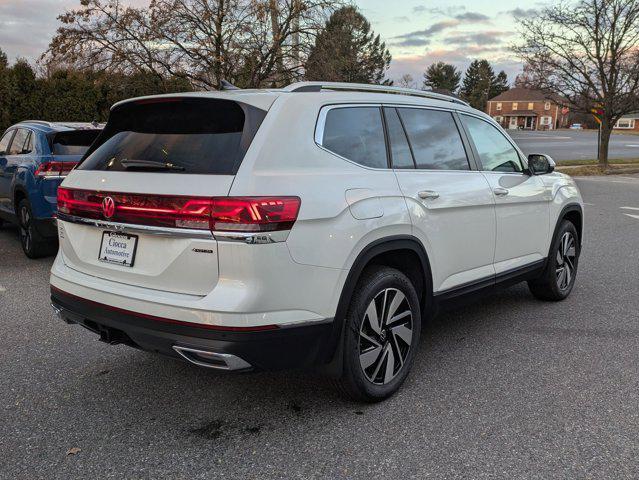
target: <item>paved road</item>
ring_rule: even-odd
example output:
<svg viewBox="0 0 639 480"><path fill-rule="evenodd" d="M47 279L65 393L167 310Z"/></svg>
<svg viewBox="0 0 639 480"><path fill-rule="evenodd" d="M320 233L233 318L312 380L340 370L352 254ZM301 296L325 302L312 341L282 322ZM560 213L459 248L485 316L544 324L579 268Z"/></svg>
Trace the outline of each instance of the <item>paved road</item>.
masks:
<svg viewBox="0 0 639 480"><path fill-rule="evenodd" d="M220 374L124 347L101 345L93 334L55 319L49 309L47 275L51 260L27 261L19 250L16 229L0 229L0 478L72 478L328 478L492 478L639 478L639 211L619 207L639 207L639 177L594 177L580 181L587 205L587 237L576 288L569 300L554 305L535 300L524 286L516 286L474 305L443 316L425 329L415 368L400 394L375 406L344 402L319 378L300 373ZM74 456L65 453L73 447L82 449Z"/></svg>
<svg viewBox="0 0 639 480"><path fill-rule="evenodd" d="M585 131L565 130L549 132L523 131L509 131L508 132L525 154L536 153L546 153L550 155L556 160L568 160L591 159L597 158L597 131ZM613 159L635 158L639 160L639 135L613 134L611 138L609 157Z"/></svg>

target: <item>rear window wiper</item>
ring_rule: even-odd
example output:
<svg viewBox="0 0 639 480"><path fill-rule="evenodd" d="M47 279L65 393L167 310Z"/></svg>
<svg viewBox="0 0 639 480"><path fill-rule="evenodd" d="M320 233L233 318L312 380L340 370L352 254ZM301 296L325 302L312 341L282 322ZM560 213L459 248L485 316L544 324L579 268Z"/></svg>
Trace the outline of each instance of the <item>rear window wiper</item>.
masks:
<svg viewBox="0 0 639 480"><path fill-rule="evenodd" d="M164 162L148 160L134 159L121 159L120 164L126 169L136 169L157 170L161 170L184 171L185 167L173 164L168 162Z"/></svg>

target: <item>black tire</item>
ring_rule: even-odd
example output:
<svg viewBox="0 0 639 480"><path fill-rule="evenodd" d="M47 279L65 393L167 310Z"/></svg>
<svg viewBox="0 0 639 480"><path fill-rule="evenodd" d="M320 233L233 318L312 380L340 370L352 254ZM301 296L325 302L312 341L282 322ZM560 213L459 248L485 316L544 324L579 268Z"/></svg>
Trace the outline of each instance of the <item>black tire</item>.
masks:
<svg viewBox="0 0 639 480"><path fill-rule="evenodd" d="M382 266L368 268L362 275L354 292L345 321L343 352L343 371L336 384L342 394L353 400L367 402L377 402L388 398L398 390L408 375L418 348L421 329L421 316L419 299L415 288L406 275L395 269ZM381 316L381 322L377 322L378 332L373 327L374 319ZM393 323L386 323L394 317ZM376 309L374 314L369 309ZM370 366L365 366L370 361Z"/></svg>
<svg viewBox="0 0 639 480"><path fill-rule="evenodd" d="M550 250L545 270L539 278L528 282L529 289L536 298L548 301L561 301L568 297L574 286L577 273L580 250L579 236L576 228L573 223L567 220L563 220L558 230Z"/></svg>
<svg viewBox="0 0 639 480"><path fill-rule="evenodd" d="M41 236L37 231L33 222L33 217L30 202L26 199L22 199L18 205L17 214L21 245L26 256L33 259L39 258L53 254L56 248L55 241L48 241Z"/></svg>

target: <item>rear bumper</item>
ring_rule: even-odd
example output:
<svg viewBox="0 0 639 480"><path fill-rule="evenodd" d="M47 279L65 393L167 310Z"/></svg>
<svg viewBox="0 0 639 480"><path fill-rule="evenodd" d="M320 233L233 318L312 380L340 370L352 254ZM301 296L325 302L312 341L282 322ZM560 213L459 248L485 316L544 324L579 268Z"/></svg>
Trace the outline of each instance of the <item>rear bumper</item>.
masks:
<svg viewBox="0 0 639 480"><path fill-rule="evenodd" d="M332 356L334 322L330 319L320 323L294 326L222 327L189 323L132 312L84 299L52 287L51 302L58 315L68 323L78 324L100 335L101 340L114 344L120 343L150 351L189 361L197 365L226 370L276 370L296 368L308 368L328 363Z"/></svg>

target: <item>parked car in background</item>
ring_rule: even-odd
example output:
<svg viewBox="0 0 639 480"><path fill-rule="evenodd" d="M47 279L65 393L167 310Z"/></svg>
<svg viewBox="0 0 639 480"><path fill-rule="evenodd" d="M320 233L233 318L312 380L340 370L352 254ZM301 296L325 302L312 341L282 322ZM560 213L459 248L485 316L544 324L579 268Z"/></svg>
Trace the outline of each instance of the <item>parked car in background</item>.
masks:
<svg viewBox="0 0 639 480"><path fill-rule="evenodd" d="M55 217L57 205L57 189L64 178L75 166L102 130L102 125L95 123L58 123L30 120L11 126L0 138L0 225L5 221L17 223L20 228L20 237L23 250L28 257L35 258L54 253L57 248L57 229L55 223Z"/></svg>
<svg viewBox="0 0 639 480"><path fill-rule="evenodd" d="M583 128L582 124L578 123L573 123L575 124L571 124L569 128L571 129L578 130L582 130Z"/></svg>
<svg viewBox="0 0 639 480"><path fill-rule="evenodd" d="M554 170L554 161L541 153L526 157L493 119L452 96L387 86L306 82L282 89L192 93L132 99L114 105L104 132L62 184L58 192L60 249L51 271L51 300L56 313L67 322L83 325L109 344L121 343L216 369L235 370L319 367L333 375L342 391L357 400L379 401L395 393L406 377L418 350L422 319L430 317L440 305L502 285L528 281L532 294L543 300L563 300L570 294L576 278L582 235L582 200L574 180Z"/></svg>

